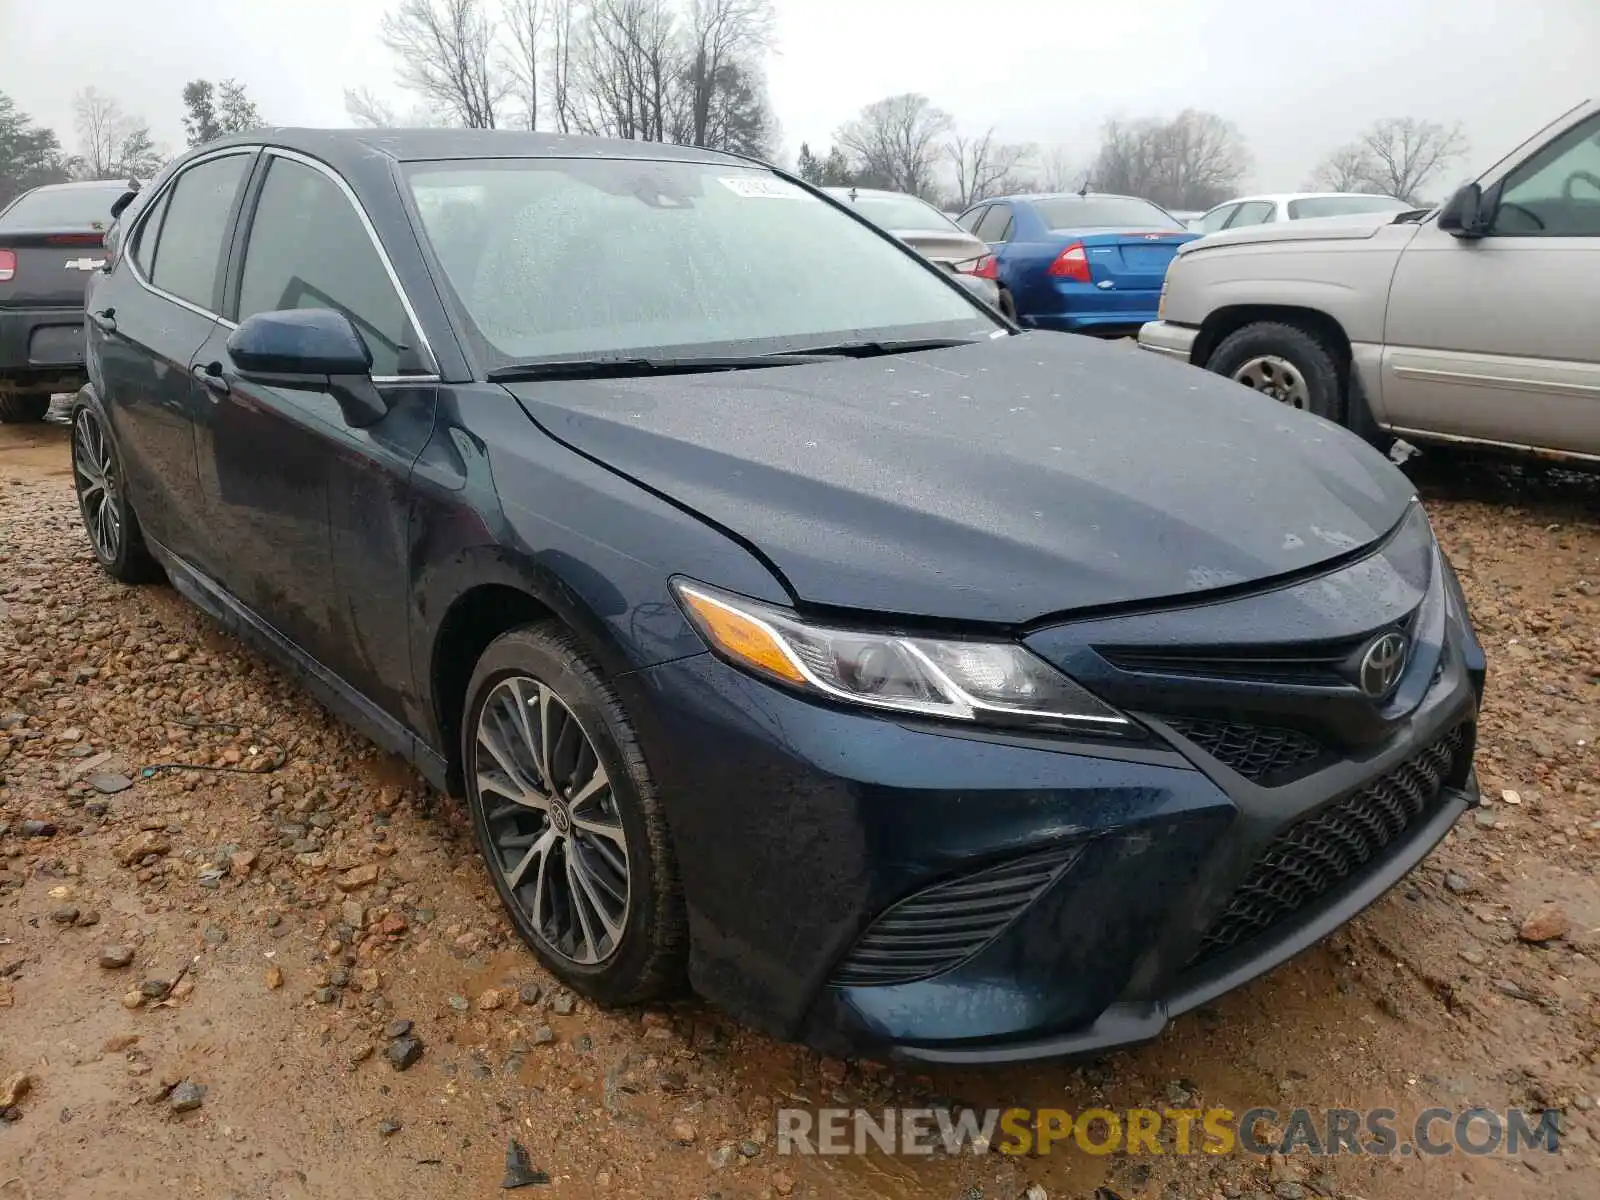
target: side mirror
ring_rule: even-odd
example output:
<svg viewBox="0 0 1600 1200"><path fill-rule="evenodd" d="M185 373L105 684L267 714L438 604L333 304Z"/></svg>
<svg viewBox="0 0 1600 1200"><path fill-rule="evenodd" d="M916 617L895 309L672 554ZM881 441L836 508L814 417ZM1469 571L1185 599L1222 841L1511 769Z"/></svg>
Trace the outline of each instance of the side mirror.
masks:
<svg viewBox="0 0 1600 1200"><path fill-rule="evenodd" d="M268 386L290 389L327 391L335 397L348 424L358 428L378 423L389 409L371 380L371 353L347 316L329 309L292 309L257 314L246 319L227 339L227 349L241 376Z"/></svg>
<svg viewBox="0 0 1600 1200"><path fill-rule="evenodd" d="M1493 212L1486 211L1481 187L1476 183L1468 183L1459 188L1442 207L1438 220L1438 227L1461 239L1476 239L1487 235Z"/></svg>

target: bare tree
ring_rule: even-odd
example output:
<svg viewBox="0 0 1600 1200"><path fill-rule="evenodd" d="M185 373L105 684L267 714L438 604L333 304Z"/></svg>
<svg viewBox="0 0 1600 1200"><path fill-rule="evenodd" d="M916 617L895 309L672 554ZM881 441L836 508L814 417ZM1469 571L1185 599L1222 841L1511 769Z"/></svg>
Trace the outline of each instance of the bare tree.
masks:
<svg viewBox="0 0 1600 1200"><path fill-rule="evenodd" d="M714 108L719 104L719 90L750 76L749 64L769 46L774 16L770 0L690 0L684 68L684 85L687 91L688 123L685 140L690 144L703 147L717 145L711 138Z"/></svg>
<svg viewBox="0 0 1600 1200"><path fill-rule="evenodd" d="M346 89L344 95L345 112L353 124L360 127L379 128L423 128L446 127L451 123L443 116L420 105L415 105L403 112L397 111L391 104L379 97L367 87L356 89Z"/></svg>
<svg viewBox="0 0 1600 1200"><path fill-rule="evenodd" d="M548 97L557 130L562 133L573 132L581 102L574 84L574 45L581 26L579 0L549 0L549 40L546 69Z"/></svg>
<svg viewBox="0 0 1600 1200"><path fill-rule="evenodd" d="M397 8L383 17L380 28L384 44L399 60L398 78L402 86L418 95L427 106L448 112L468 128L495 128L497 116L496 109L510 89L490 59L494 36L481 0L401 0Z"/></svg>
<svg viewBox="0 0 1600 1200"><path fill-rule="evenodd" d="M1077 190L1087 182L1087 172L1080 166L1067 148L1059 145L1050 147L1044 154L1041 160L1037 181L1041 190L1048 193Z"/></svg>
<svg viewBox="0 0 1600 1200"><path fill-rule="evenodd" d="M154 143L147 124L124 112L116 101L90 86L81 91L74 97L74 124L79 137L80 152L75 161L76 174L83 179L147 179L156 172L165 155Z"/></svg>
<svg viewBox="0 0 1600 1200"><path fill-rule="evenodd" d="M928 198L936 191L936 169L941 151L941 139L952 129L953 119L921 94L907 93L884 98L863 108L859 116L839 129L835 139L850 157L857 172L866 182Z"/></svg>
<svg viewBox="0 0 1600 1200"><path fill-rule="evenodd" d="M1112 119L1106 123L1099 153L1092 172L1094 186L1100 190L1135 195L1175 209L1206 209L1231 195L1248 168L1249 156L1236 127L1215 114L1189 109L1167 122L1154 119L1128 122Z"/></svg>
<svg viewBox="0 0 1600 1200"><path fill-rule="evenodd" d="M956 202L962 209L989 197L1020 190L1024 187L1023 169L1033 157L1035 147L1029 144L995 142L992 126L980 136L972 137L954 136L946 149L956 173Z"/></svg>
<svg viewBox="0 0 1600 1200"><path fill-rule="evenodd" d="M522 106L521 118L527 129L536 130L538 125L544 33L550 13L544 0L508 0L504 15L506 51L505 69L512 82L512 91Z"/></svg>
<svg viewBox="0 0 1600 1200"><path fill-rule="evenodd" d="M1308 188L1337 192L1359 192L1366 189L1372 176L1372 161L1361 146L1349 145L1335 150L1314 169L1307 183Z"/></svg>
<svg viewBox="0 0 1600 1200"><path fill-rule="evenodd" d="M680 99L677 14L662 0L590 0L575 50L575 77L586 103L574 110L573 128L585 133L647 141L666 141L676 122L675 106Z"/></svg>
<svg viewBox="0 0 1600 1200"><path fill-rule="evenodd" d="M108 179L118 176L117 153L130 128L131 121L115 100L91 86L80 90L74 98L74 124L79 140L80 171L85 179Z"/></svg>
<svg viewBox="0 0 1600 1200"><path fill-rule="evenodd" d="M1438 123L1406 117L1376 121L1358 140L1354 147L1365 157L1367 164L1364 181L1370 190L1413 203L1423 186L1448 163L1466 153L1468 144L1460 126L1446 127Z"/></svg>

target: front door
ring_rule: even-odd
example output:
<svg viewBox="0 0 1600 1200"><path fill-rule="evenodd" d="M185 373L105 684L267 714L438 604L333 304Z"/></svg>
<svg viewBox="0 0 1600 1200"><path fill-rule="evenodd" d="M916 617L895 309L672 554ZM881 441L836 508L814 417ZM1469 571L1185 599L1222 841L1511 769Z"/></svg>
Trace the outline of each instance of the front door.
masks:
<svg viewBox="0 0 1600 1200"><path fill-rule="evenodd" d="M1484 196L1496 207L1488 237L1462 240L1429 222L1403 252L1393 280L1386 319L1381 396L1387 424L1396 431L1438 434L1474 441L1600 457L1600 340L1595 337L1595 314L1600 311L1600 113L1592 113L1539 147L1499 179L1484 179Z"/></svg>
<svg viewBox="0 0 1600 1200"><path fill-rule="evenodd" d="M122 459L130 498L146 533L163 547L193 562L204 553L204 520L196 470L193 429L199 397L191 372L192 359L216 326L227 236L254 151L245 151L202 161L186 169L157 196L129 233L124 256L109 275L95 282L88 318L89 358Z"/></svg>
<svg viewBox="0 0 1600 1200"><path fill-rule="evenodd" d="M240 378L227 351L227 327L219 327L199 357L202 380L212 398L208 419L198 427L200 476L216 538L227 548L220 581L259 618L393 714L410 688L407 552L410 469L432 431L436 375L379 249L346 192L326 167L270 150L253 204L230 309L241 322L260 312L324 307L347 315L361 333L372 356L374 380L392 407L387 418L365 429L352 428L329 393L268 387Z"/></svg>

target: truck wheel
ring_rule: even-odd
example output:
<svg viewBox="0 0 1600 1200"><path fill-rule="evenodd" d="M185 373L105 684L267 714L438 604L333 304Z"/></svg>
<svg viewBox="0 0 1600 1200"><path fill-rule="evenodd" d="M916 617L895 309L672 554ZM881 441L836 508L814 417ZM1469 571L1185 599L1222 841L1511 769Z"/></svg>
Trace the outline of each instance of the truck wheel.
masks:
<svg viewBox="0 0 1600 1200"><path fill-rule="evenodd" d="M1221 342L1206 364L1209 370L1226 376L1286 404L1343 424L1345 414L1344 398L1334 357L1320 339L1298 327L1278 322L1256 322L1235 331Z"/></svg>
<svg viewBox="0 0 1600 1200"><path fill-rule="evenodd" d="M11 423L37 422L43 420L49 410L51 399L50 395L32 394L24 394L0 391L0 422Z"/></svg>

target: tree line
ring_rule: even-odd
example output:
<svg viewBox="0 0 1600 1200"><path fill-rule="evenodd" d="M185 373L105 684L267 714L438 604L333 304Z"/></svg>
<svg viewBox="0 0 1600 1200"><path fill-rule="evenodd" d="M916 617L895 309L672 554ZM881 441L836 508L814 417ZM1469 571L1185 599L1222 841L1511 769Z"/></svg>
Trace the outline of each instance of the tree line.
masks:
<svg viewBox="0 0 1600 1200"><path fill-rule="evenodd" d="M997 195L1088 189L1144 197L1172 210L1205 210L1236 195L1251 166L1251 155L1238 127L1214 113L1188 108L1169 118L1109 119L1103 124L1098 152L1080 164L1062 147L1002 141L991 128L976 136L957 132L954 118L920 93L904 93L873 102L835 132L832 145L820 155L802 143L795 168L802 177L817 185L870 187L910 193L954 211ZM1460 129L1410 117L1377 121L1350 144L1331 152L1312 174L1307 189L1380 193L1416 203L1423 189L1468 148Z"/></svg>
<svg viewBox="0 0 1600 1200"><path fill-rule="evenodd" d="M678 143L765 157L775 153L780 132L766 92L764 64L771 47L773 13L770 0L401 0L381 21L380 36L396 60L396 82L414 101L409 111L399 112L365 88L346 91L346 110L356 124L375 126L446 125L486 129L515 128Z"/></svg>
<svg viewBox="0 0 1600 1200"><path fill-rule="evenodd" d="M173 156L167 147L154 141L148 121L126 111L118 101L90 85L75 94L73 104L74 149L67 149L57 132L36 122L30 115L20 110L11 97L0 91L0 208L23 191L42 185L77 180L126 179L148 180ZM230 133L243 132L264 124L242 85L232 80L214 82L198 78L184 85L181 95L188 146L200 145Z"/></svg>

